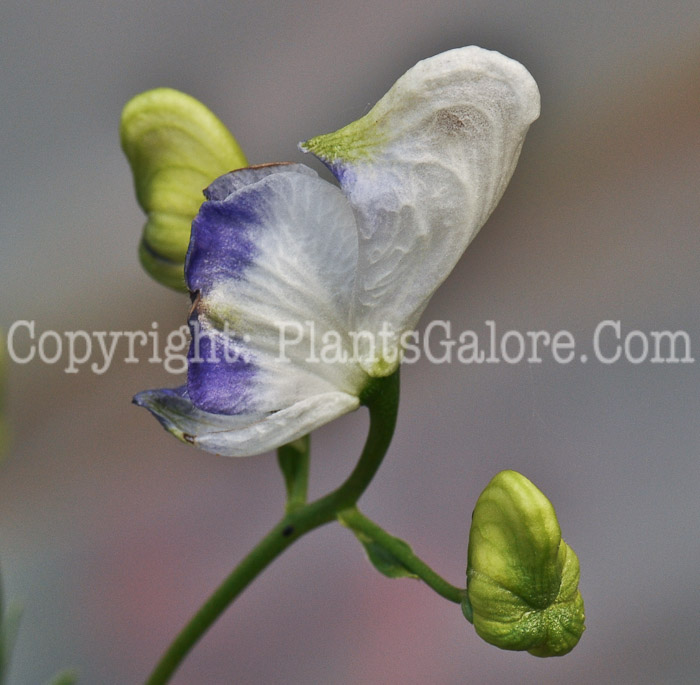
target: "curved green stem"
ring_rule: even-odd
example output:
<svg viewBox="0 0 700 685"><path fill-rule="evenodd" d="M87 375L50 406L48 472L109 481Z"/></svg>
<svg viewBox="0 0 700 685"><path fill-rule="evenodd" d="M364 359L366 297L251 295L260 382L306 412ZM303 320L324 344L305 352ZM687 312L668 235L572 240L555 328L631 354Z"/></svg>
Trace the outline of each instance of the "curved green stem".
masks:
<svg viewBox="0 0 700 685"><path fill-rule="evenodd" d="M307 501L308 484L310 461L310 434L278 448L277 453L278 463L285 479L287 498L285 512L290 513L304 506Z"/></svg>
<svg viewBox="0 0 700 685"><path fill-rule="evenodd" d="M357 507L353 507L339 513L338 518L340 522L356 532L362 534L386 550L409 571L417 576L442 597L456 603L461 604L467 590L452 585L438 574L416 555L404 541L391 535L381 527L361 513Z"/></svg>
<svg viewBox="0 0 700 685"><path fill-rule="evenodd" d="M362 403L368 407L370 419L369 433L359 461L346 481L338 488L322 498L289 511L281 520L241 562L210 597L175 639L163 656L147 681L147 685L161 685L166 683L195 644L234 600L268 565L301 536L320 526L335 520L339 511L352 507L367 488L385 456L393 435L397 415L399 394L399 378L398 371L388 377L374 380L361 397Z"/></svg>

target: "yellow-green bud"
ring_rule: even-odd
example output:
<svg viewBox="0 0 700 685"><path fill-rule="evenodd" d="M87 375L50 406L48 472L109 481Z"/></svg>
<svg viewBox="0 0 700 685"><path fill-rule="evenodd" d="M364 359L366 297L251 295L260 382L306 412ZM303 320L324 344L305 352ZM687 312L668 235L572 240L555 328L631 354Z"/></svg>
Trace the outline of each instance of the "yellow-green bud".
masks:
<svg viewBox="0 0 700 685"><path fill-rule="evenodd" d="M564 655L574 648L585 628L583 600L579 591L579 561L573 550L564 542L553 506L540 490L521 474L508 469L495 476L480 496L475 506L470 533L467 572L467 596L463 604L465 616L472 621L477 633L482 639L503 649L524 650L541 657Z"/></svg>
<svg viewBox="0 0 700 685"><path fill-rule="evenodd" d="M247 162L237 142L224 125L206 106L190 96L169 88L159 88L139 94L127 103L122 113L120 131L122 147L129 161L134 178L137 200L148 217L139 248L139 255L143 266L154 279L167 286L185 290L184 262L189 243L191 223L204 199L202 192L213 180L230 171L245 166Z"/></svg>

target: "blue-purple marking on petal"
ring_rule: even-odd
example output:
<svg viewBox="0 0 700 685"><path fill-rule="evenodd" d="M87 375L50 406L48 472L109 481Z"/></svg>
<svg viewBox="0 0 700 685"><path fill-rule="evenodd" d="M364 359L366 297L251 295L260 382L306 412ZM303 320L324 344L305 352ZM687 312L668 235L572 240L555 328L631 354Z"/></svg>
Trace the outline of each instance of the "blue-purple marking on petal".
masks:
<svg viewBox="0 0 700 685"><path fill-rule="evenodd" d="M132 402L136 405L148 409L155 418L169 431L173 425L170 417L166 416L155 409L153 405L154 397L166 398L175 406L180 405L185 407L189 401L187 395L187 386L179 386L181 387L141 391L133 397Z"/></svg>
<svg viewBox="0 0 700 685"><path fill-rule="evenodd" d="M185 274L188 287L192 291L203 290L208 291L216 281L221 279L240 278L243 270L253 262L256 249L252 233L254 229L259 228L260 221L253 202L256 198L255 194L247 194L243 197L221 202L204 202L193 222L191 238L185 265Z"/></svg>
<svg viewBox="0 0 700 685"><path fill-rule="evenodd" d="M190 291L198 293L201 303L195 302L190 323L193 340L188 357L188 395L193 404L200 410L214 414L235 415L254 411L255 401L254 393L256 366L250 359L237 357L237 350L243 347L233 334L212 330L208 336L196 335L202 330L198 318L201 310L206 319L207 296L212 288L231 280L237 281L245 278L245 270L255 262L259 253L257 244L265 230L275 228L269 217L270 198L280 187L280 178L274 175L294 173L317 177L316 172L300 164L281 164L242 169L225 175L213 182L204 193L210 200L203 203L193 222L190 244L185 263L185 276ZM285 180L282 187L288 187Z"/></svg>
<svg viewBox="0 0 700 685"><path fill-rule="evenodd" d="M187 390L190 399L195 406L204 411L215 414L236 415L254 410L253 383L256 367L250 360L243 358L235 348L234 341L223 334L214 332L195 335L193 329L193 338L188 354L188 367Z"/></svg>
<svg viewBox="0 0 700 685"><path fill-rule="evenodd" d="M183 385L176 388L172 388L158 389L157 391L151 390L141 391L134 396L132 400L135 405L143 407L147 407L150 398L154 392L162 393L164 395L168 395L175 399L187 399L187 387Z"/></svg>
<svg viewBox="0 0 700 685"><path fill-rule="evenodd" d="M356 179L356 174L351 166L345 161L341 159L337 159L333 161L329 161L312 153L324 164L335 177L342 189L347 186L355 183Z"/></svg>
<svg viewBox="0 0 700 685"><path fill-rule="evenodd" d="M274 192L275 181L269 177L278 174L293 173L316 177L317 173L301 164L277 164L267 166L253 167L231 172L214 181L204 194L212 198L201 205L199 212L193 220L190 243L185 262L185 276L188 287L192 292L202 290L204 295L217 281L242 278L244 270L254 261L257 251L256 244L257 234L267 228L265 208L269 194Z"/></svg>

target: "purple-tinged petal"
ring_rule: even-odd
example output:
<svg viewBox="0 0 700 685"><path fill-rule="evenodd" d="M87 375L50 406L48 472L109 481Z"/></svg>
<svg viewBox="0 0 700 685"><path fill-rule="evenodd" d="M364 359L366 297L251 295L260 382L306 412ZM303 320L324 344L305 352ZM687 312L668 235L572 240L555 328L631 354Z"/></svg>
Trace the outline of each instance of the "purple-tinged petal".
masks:
<svg viewBox="0 0 700 685"><path fill-rule="evenodd" d="M239 202L204 202L193 222L190 244L185 265L186 282L191 292L201 291L207 292L218 280L240 278L244 269L252 263L256 249L253 233L260 220L254 204L255 196L242 198Z"/></svg>
<svg viewBox="0 0 700 685"><path fill-rule="evenodd" d="M194 404L201 410L216 414L234 415L253 412L255 406L254 391L254 380L256 373L256 368L250 357L234 338L212 330L202 334L196 321L192 327L192 341L188 355L188 369L187 384L188 394Z"/></svg>
<svg viewBox="0 0 700 685"><path fill-rule="evenodd" d="M359 400L355 396L340 392L330 392L308 397L282 410L268 414L248 414L240 416L230 416L207 413L194 406L188 397L185 387L144 391L134 397L134 403L148 409L168 431L182 441L216 454L235 457L250 456L269 451L298 438L342 415L359 407Z"/></svg>
<svg viewBox="0 0 700 685"><path fill-rule="evenodd" d="M390 90L365 116L340 130L302 143L300 149L314 153L334 172L355 211L359 238L358 263L351 329L378 332L385 326L399 334L414 329L431 295L449 274L464 250L496 206L514 170L528 126L539 116L539 93L535 81L522 65L500 54L472 46L449 51L418 63L398 80ZM390 355L394 362L375 364L370 354L361 364L371 376L390 374L398 364L398 354Z"/></svg>
<svg viewBox="0 0 700 685"><path fill-rule="evenodd" d="M188 383L190 398L202 410L233 415L255 411L275 412L309 396L337 390L354 394L364 386L366 376L353 360L336 364L319 363L319 353L325 331L332 331L350 346L347 330L357 254L356 226L351 208L339 189L310 172L284 171L287 164L268 174L228 195L225 200L205 202L193 224L192 239L186 269L190 288L198 293L193 306L191 327L211 339L201 341L198 358L212 358L212 362L191 363ZM286 335L292 342L282 347L281 338ZM351 357L352 349L346 349L346 357ZM227 354L230 361L220 363Z"/></svg>
<svg viewBox="0 0 700 685"><path fill-rule="evenodd" d="M235 192L246 186L254 183L269 175L276 173L299 173L314 177L318 174L306 165L288 162L270 163L241 168L223 175L211 183L204 191L205 198L211 201L222 201Z"/></svg>

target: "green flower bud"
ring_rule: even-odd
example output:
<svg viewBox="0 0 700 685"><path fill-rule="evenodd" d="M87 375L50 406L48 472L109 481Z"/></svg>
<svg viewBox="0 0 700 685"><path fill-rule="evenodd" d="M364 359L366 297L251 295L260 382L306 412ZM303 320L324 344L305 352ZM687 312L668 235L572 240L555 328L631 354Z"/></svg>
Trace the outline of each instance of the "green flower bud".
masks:
<svg viewBox="0 0 700 685"><path fill-rule="evenodd" d="M139 94L127 103L122 113L120 129L121 144L132 169L138 203L148 216L139 248L139 257L144 268L157 282L184 291L184 262L189 242L191 223L204 199L202 192L213 180L230 171L247 165L246 159L236 141L221 121L204 105L188 95L169 88L159 88Z"/></svg>
<svg viewBox="0 0 700 685"><path fill-rule="evenodd" d="M463 604L464 615L472 621L477 633L482 639L503 649L524 650L541 657L564 655L574 648L584 630L584 608L579 588L579 561L573 550L564 542L553 506L538 488L518 472L507 470L496 475L479 497L474 510L470 532L467 573L467 595Z"/></svg>

